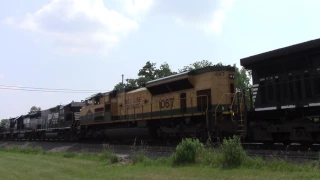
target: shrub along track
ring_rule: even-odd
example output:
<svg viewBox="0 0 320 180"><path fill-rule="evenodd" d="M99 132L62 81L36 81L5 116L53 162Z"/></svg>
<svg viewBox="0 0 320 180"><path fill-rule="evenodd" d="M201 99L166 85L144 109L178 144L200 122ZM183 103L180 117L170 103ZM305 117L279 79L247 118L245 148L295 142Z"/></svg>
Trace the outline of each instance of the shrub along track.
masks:
<svg viewBox="0 0 320 180"><path fill-rule="evenodd" d="M48 141L0 141L0 149L7 146L30 147L40 147L47 151L55 151L76 152L99 153L106 149L119 155L120 156L130 156L135 153L143 153L147 156L151 158L164 157L170 156L175 150L176 144L167 145L159 144L146 144L139 142L134 142L130 144L118 144L120 143L107 144L99 142L85 142L87 141L81 142L55 141L46 142ZM248 156L253 157L261 157L264 159L270 159L275 158L295 160L314 160L319 159L319 155L318 151L320 148L317 144L311 147L306 147L298 145L290 145L286 146L282 145L277 145L269 146L261 144L243 144L243 148L246 152Z"/></svg>

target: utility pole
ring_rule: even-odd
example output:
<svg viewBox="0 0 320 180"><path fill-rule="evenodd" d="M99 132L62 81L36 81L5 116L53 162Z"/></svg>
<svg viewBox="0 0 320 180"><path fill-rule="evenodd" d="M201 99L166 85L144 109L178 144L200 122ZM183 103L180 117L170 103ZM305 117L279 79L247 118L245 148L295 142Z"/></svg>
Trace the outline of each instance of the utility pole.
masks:
<svg viewBox="0 0 320 180"><path fill-rule="evenodd" d="M122 73L122 88L124 88L124 81L123 83L124 79L124 75Z"/></svg>

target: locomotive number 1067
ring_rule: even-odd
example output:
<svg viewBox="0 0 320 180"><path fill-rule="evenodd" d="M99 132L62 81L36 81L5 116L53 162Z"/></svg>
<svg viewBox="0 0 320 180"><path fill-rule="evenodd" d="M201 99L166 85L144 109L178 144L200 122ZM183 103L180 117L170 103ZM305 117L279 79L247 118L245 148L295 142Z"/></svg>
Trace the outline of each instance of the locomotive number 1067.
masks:
<svg viewBox="0 0 320 180"><path fill-rule="evenodd" d="M162 99L159 100L159 106L161 109L164 108L172 108L173 106L174 98L172 97L173 98L168 98L160 100Z"/></svg>

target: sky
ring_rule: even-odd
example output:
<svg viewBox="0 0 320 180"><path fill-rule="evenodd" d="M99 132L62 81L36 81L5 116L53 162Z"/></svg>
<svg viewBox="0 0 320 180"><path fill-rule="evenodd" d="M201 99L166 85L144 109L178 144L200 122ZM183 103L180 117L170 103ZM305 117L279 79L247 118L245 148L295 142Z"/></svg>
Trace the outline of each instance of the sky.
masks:
<svg viewBox="0 0 320 180"><path fill-rule="evenodd" d="M138 70L148 61L155 62L158 68L162 63L167 62L173 70L177 70L191 63L205 59L215 63L221 62L227 64L240 66L239 62L242 58L294 44L319 38L320 26L318 22L320 2L315 0L300 1L296 0L268 1L242 0L203 0L199 1L183 0L37 0L27 1L23 0L7 1L1 0L0 5L0 86L15 86L57 89L92 90L92 92L49 92L0 89L0 119L18 116L22 114L26 114L33 105L46 109L61 104L82 100L96 92L112 90L115 84L121 81L121 75L124 74L124 78L136 78Z"/></svg>

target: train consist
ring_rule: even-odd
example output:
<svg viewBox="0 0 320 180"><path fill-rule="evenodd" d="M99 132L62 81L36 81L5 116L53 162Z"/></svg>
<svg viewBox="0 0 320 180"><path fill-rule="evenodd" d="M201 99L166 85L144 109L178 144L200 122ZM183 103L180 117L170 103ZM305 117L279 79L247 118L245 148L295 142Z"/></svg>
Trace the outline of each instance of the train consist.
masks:
<svg viewBox="0 0 320 180"><path fill-rule="evenodd" d="M287 144L293 142L304 144L311 144L319 141L320 127L319 120L320 114L320 39L302 43L241 59L240 64L245 68L251 70L253 86L249 89L236 89L235 67L229 66L212 66L181 73L147 82L144 87L133 89L124 89L95 94L80 102L71 102L70 104L57 106L50 109L32 113L14 118L10 118L9 123L0 128L0 139L18 139L42 140L51 139L95 139L120 141L137 139L150 140L169 140L187 137L195 137L205 140L210 137L212 139L225 137L236 134L248 142L281 143Z"/></svg>
<svg viewBox="0 0 320 180"><path fill-rule="evenodd" d="M35 112L30 113L13 118L10 118L7 124L0 128L0 138L5 140L22 139L35 140L58 139L73 139L77 138L77 131L80 121L80 109L84 106L84 102L72 102L65 105L59 105L46 110Z"/></svg>
<svg viewBox="0 0 320 180"><path fill-rule="evenodd" d="M10 123L1 134L2 139L86 139L116 140L117 141L137 139L150 140L167 140L185 137L193 137L204 138L230 135L236 132L240 134L244 132L243 120L238 119L233 111L237 102L234 96L236 90L235 85L235 67L229 66L212 66L190 71L147 82L144 87L133 89L124 89L108 92L95 94L81 102L73 102L68 105L55 107L51 109L25 115L10 119Z"/></svg>

